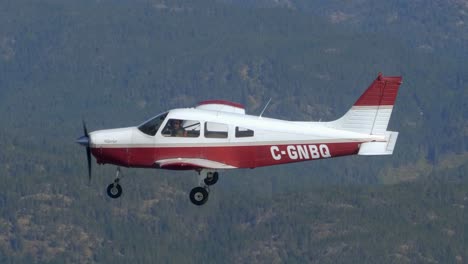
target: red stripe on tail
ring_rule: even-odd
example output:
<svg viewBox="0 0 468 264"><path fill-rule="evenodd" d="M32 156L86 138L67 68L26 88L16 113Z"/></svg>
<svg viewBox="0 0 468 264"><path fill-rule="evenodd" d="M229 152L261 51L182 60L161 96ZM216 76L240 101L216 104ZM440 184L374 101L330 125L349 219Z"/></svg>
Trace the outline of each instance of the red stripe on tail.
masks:
<svg viewBox="0 0 468 264"><path fill-rule="evenodd" d="M394 105L400 84L402 83L402 76L390 77L384 77L380 72L377 78L368 88L355 103L354 106L365 106Z"/></svg>

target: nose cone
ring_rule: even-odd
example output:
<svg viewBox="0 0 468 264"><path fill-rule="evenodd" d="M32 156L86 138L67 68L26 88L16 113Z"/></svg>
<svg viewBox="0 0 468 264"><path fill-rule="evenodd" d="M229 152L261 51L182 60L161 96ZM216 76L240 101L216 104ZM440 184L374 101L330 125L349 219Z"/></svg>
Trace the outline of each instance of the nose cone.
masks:
<svg viewBox="0 0 468 264"><path fill-rule="evenodd" d="M113 147L121 145L127 145L132 143L132 137L133 127L129 127L127 128L110 129L95 131L90 133L89 138L90 144L96 147Z"/></svg>
<svg viewBox="0 0 468 264"><path fill-rule="evenodd" d="M90 143L90 139L89 136L83 136L79 138L76 140L76 144L77 143L83 146L88 147L89 147Z"/></svg>

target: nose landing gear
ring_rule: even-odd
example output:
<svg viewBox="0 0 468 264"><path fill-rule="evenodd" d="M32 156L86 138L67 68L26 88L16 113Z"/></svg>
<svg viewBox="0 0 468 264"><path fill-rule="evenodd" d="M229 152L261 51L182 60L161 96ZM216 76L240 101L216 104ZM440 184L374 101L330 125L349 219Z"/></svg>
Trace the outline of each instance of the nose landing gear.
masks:
<svg viewBox="0 0 468 264"><path fill-rule="evenodd" d="M116 176L113 183L109 184L107 188L107 192L108 196L114 199L119 198L122 194L122 190L123 192L121 185L119 184L120 178L120 167L118 167L116 172Z"/></svg>

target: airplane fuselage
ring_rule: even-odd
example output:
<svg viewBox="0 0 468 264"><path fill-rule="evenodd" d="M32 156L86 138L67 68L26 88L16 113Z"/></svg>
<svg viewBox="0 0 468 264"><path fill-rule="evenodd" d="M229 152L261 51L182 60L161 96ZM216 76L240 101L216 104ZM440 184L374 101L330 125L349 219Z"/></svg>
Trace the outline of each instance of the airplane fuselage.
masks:
<svg viewBox="0 0 468 264"><path fill-rule="evenodd" d="M160 168L156 162L157 160L178 159L184 160L193 159L214 161L225 165L223 169L236 168L251 168L357 154L361 143L366 142L384 140L382 136L373 136L347 131L342 131L327 127L327 122L295 122L227 112L189 108L170 110L154 136L148 135L134 127L96 131L91 133L91 143L92 153L96 158L99 164L113 164L127 167ZM196 137L173 137L163 136L162 129L170 119L185 120L199 122L199 130ZM206 123L221 124L227 133L224 138L208 137ZM197 169L198 164L191 165L188 161L179 163L173 163L162 168L167 169ZM235 132L239 128L253 132L247 136L240 136Z"/></svg>

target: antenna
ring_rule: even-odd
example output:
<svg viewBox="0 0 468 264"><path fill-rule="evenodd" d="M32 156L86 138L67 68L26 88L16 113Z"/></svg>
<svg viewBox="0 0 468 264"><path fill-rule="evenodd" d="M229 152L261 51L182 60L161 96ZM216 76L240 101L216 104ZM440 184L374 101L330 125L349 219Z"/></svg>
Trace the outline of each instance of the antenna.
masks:
<svg viewBox="0 0 468 264"><path fill-rule="evenodd" d="M266 104L259 116L259 118L261 118L264 112L268 106L272 99L271 97L268 102Z"/></svg>

